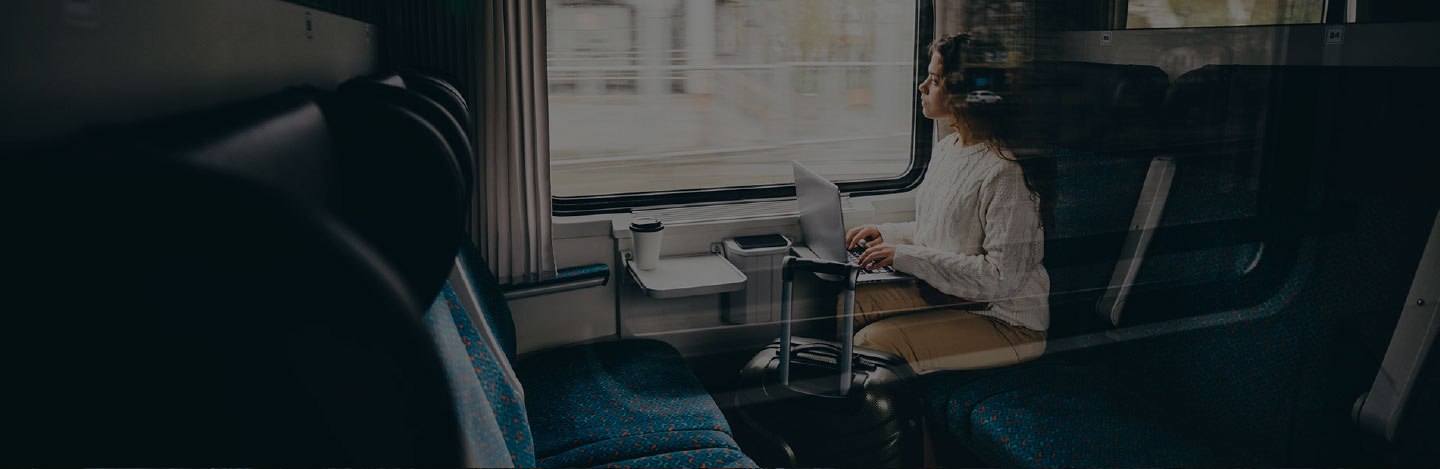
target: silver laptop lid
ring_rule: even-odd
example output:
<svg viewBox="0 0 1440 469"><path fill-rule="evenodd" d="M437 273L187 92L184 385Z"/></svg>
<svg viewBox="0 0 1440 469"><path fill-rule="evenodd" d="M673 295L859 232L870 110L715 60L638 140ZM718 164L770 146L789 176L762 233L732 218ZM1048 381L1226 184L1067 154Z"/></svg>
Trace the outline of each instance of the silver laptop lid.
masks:
<svg viewBox="0 0 1440 469"><path fill-rule="evenodd" d="M837 186L806 167L796 160L793 165L802 234L806 244L821 259L839 262L847 262L844 237L843 215L839 190Z"/></svg>

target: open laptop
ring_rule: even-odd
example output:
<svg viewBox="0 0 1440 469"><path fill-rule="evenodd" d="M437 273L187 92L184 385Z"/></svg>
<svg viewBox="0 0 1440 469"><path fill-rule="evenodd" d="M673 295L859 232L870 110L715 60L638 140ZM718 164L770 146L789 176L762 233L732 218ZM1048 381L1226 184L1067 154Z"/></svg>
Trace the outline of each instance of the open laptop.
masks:
<svg viewBox="0 0 1440 469"><path fill-rule="evenodd" d="M845 233L840 193L836 185L796 161L793 163L802 234L808 247L821 259L847 263L856 263L864 249L858 247L856 251L847 251L844 241ZM861 271L856 283L878 283L913 280L914 276L893 270L892 266L874 271Z"/></svg>

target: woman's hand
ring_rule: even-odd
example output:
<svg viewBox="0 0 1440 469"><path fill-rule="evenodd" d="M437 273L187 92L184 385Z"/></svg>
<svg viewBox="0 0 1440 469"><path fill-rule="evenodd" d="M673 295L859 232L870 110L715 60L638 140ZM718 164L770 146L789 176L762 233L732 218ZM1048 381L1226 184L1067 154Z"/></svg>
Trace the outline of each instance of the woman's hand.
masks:
<svg viewBox="0 0 1440 469"><path fill-rule="evenodd" d="M860 245L861 241L865 241L867 246L871 246L883 243L883 238L877 226L875 225L863 225L851 229L846 234L845 242L847 250L853 249Z"/></svg>
<svg viewBox="0 0 1440 469"><path fill-rule="evenodd" d="M867 271L877 270L892 265L896 254L896 248L892 245L872 243L860 257L858 264Z"/></svg>

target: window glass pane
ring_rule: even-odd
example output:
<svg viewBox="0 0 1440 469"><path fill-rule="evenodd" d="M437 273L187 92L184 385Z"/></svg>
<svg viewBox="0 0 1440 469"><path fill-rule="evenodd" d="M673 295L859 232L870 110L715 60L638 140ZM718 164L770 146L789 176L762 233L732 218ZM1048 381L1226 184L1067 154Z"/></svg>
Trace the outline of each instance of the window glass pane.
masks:
<svg viewBox="0 0 1440 469"><path fill-rule="evenodd" d="M1323 15L1324 0L1128 0L1126 29L1147 28L1167 28L1320 23Z"/></svg>
<svg viewBox="0 0 1440 469"><path fill-rule="evenodd" d="M1357 0L1355 20L1360 23L1377 22L1407 22L1440 21L1440 2L1432 1L1390 0Z"/></svg>
<svg viewBox="0 0 1440 469"><path fill-rule="evenodd" d="M556 197L791 183L790 160L799 160L833 180L887 179L902 175L910 166L915 34L915 2L908 0L617 0L569 1L547 0L552 183Z"/></svg>

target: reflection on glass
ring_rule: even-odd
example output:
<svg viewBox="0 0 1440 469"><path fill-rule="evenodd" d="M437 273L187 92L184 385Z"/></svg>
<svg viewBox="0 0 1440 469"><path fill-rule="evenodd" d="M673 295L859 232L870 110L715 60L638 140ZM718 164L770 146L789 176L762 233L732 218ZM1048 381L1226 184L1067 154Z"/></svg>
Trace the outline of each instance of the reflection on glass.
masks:
<svg viewBox="0 0 1440 469"><path fill-rule="evenodd" d="M1126 28L1166 28L1319 23L1322 18L1324 0L1129 0L1127 9Z"/></svg>

